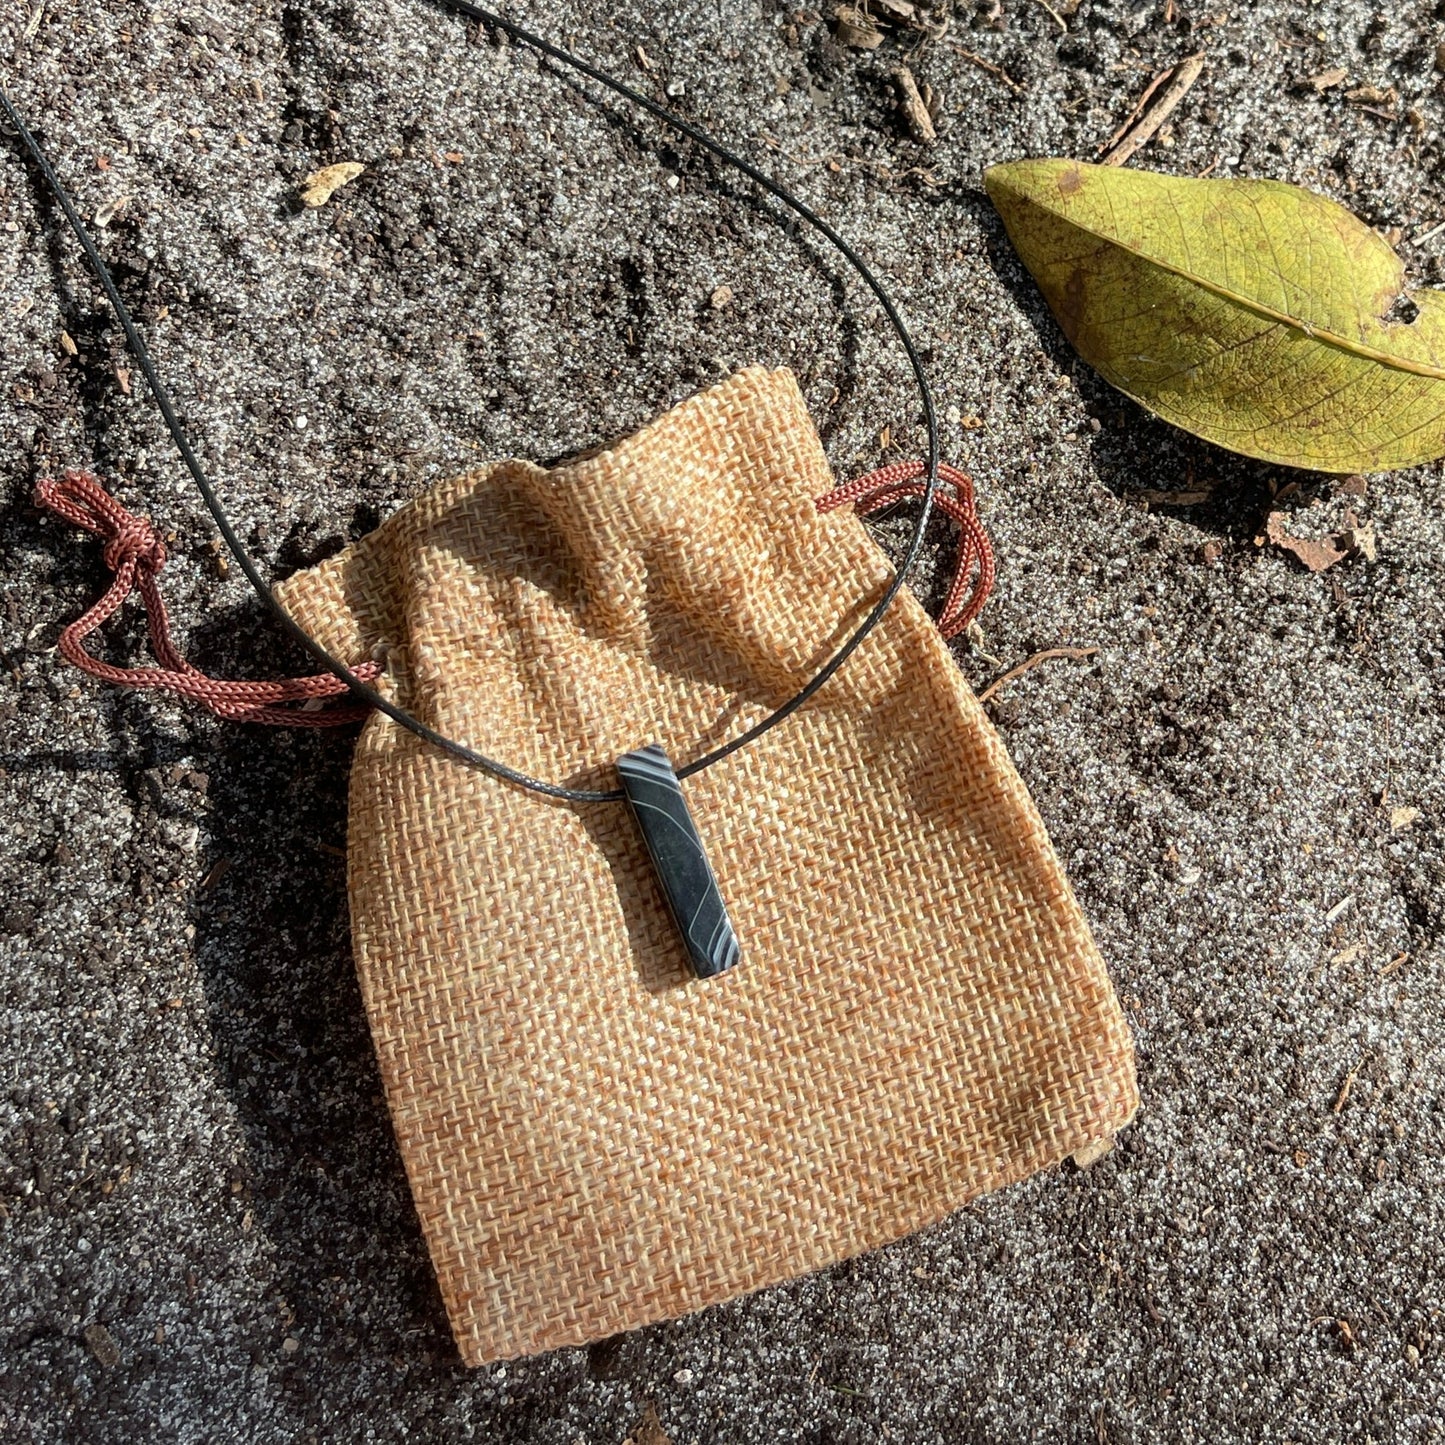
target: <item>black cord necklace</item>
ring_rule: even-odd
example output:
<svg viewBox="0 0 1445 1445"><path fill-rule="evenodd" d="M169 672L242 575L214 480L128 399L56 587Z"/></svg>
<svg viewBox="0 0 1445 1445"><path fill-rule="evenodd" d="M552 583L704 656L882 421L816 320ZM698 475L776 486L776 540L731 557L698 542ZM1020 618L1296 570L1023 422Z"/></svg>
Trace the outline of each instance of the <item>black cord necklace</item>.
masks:
<svg viewBox="0 0 1445 1445"><path fill-rule="evenodd" d="M676 782L717 763L786 720L822 688L880 622L902 587L921 549L939 480L939 441L933 395L906 323L870 267L827 221L783 187L696 126L616 78L512 22L465 0L436 0L443 7L501 32L627 99L745 176L824 237L844 258L876 298L906 354L922 399L927 438L926 485L909 545L886 590L864 620L803 688L757 724L675 772L656 745L627 755L618 766L622 787L608 790L576 789L532 777L443 735L369 685L301 628L283 609L240 540L178 418L168 392L113 277L60 178L6 92L0 87L0 105L80 244L91 269L115 313L170 434L221 535L253 589L289 636L349 687L352 695L447 753L502 780L544 795L573 803L630 802L680 926L692 911L698 889L718 891ZM687 926L683 930L699 974L720 972L736 960L736 944L723 911L726 939L695 940ZM707 877L682 878L694 853ZM677 829L685 830L681 856L668 842ZM665 822L648 824L655 810L662 810Z"/></svg>

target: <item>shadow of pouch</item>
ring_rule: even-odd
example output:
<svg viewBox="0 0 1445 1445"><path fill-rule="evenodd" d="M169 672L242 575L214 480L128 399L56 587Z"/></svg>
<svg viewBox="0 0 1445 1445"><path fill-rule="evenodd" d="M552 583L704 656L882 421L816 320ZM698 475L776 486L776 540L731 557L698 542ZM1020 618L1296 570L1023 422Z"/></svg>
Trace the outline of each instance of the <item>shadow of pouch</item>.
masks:
<svg viewBox="0 0 1445 1445"><path fill-rule="evenodd" d="M566 804L520 789L452 759L378 713L364 725L350 787L349 892L356 962L396 1133L457 1343L469 1364L586 1342L691 1311L860 1253L936 1221L975 1196L1108 1141L1137 1107L1131 1042L1098 953L1023 783L929 618L906 590L844 668L797 715L684 784L742 947L742 963L716 980L694 981L633 819L621 804ZM792 374L751 368L679 406L629 440L552 470L504 461L432 489L358 544L276 589L291 616L347 663L385 656L384 689L434 728L530 774L587 788L616 787L615 758L656 740L681 766L752 724L798 689L886 587L891 567L851 512L817 513L833 480Z"/></svg>

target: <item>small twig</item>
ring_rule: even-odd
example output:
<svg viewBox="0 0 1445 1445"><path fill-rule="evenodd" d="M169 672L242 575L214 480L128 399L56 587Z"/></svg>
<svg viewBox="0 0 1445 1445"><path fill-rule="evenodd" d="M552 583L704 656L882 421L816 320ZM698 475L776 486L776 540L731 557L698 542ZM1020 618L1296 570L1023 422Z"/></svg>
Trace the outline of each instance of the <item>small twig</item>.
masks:
<svg viewBox="0 0 1445 1445"><path fill-rule="evenodd" d="M1177 107L1198 79L1204 67L1205 53L1199 52L1181 61L1170 73L1171 79L1156 101L1129 123L1124 134L1111 144L1102 161L1106 165L1121 166L1152 138L1166 119ZM1152 83L1146 99L1164 77L1160 76Z"/></svg>
<svg viewBox="0 0 1445 1445"><path fill-rule="evenodd" d="M1346 1076L1333 1107L1332 1112L1336 1115L1340 1114L1349 1098L1356 1079L1364 1065L1371 1056L1368 1052L1360 1061Z"/></svg>
<svg viewBox="0 0 1445 1445"><path fill-rule="evenodd" d="M1034 654L1018 665L1003 674L978 695L978 702L986 703L1004 686L1044 662L1060 658L1083 660L1096 654L1100 650L1098 646L1081 647L1062 647L1046 649Z"/></svg>
<svg viewBox="0 0 1445 1445"><path fill-rule="evenodd" d="M909 51L906 58L910 63L922 53L928 45L943 43L952 25L952 16L945 12L938 23L932 25L919 18L914 18L913 27L920 33L920 39Z"/></svg>
<svg viewBox="0 0 1445 1445"><path fill-rule="evenodd" d="M1386 977L1402 968L1404 964L1410 960L1411 954L1406 951L1401 951L1389 962L1377 971L1377 977Z"/></svg>
<svg viewBox="0 0 1445 1445"><path fill-rule="evenodd" d="M956 44L951 44L949 48L974 65L996 76L1015 93L1021 95L1027 90L1023 85L1016 81L1000 67L981 56Z"/></svg>
<svg viewBox="0 0 1445 1445"><path fill-rule="evenodd" d="M1214 491L1212 487L1177 491L1147 490L1134 491L1128 494L1132 499L1142 501L1149 506L1158 506L1162 505L1180 507L1197 505L1210 501L1214 498Z"/></svg>
<svg viewBox="0 0 1445 1445"><path fill-rule="evenodd" d="M1052 18L1059 27L1062 32L1067 33L1068 29L1067 23L1064 19L1048 2L1048 0L1037 0L1037 2Z"/></svg>
<svg viewBox="0 0 1445 1445"><path fill-rule="evenodd" d="M1445 219L1411 238L1415 245L1423 245L1445 230Z"/></svg>
<svg viewBox="0 0 1445 1445"><path fill-rule="evenodd" d="M1095 156L1101 156L1117 144L1135 123L1155 94L1172 73L1172 67L1156 74L1125 119L1109 139L1097 148Z"/></svg>

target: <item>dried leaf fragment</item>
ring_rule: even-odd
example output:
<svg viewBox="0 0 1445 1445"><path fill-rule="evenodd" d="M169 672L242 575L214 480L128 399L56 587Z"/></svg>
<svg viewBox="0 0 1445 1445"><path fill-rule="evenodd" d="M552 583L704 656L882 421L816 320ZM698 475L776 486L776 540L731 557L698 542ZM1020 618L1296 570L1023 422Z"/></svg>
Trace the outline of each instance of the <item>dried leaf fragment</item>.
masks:
<svg viewBox="0 0 1445 1445"><path fill-rule="evenodd" d="M1369 472L1413 465L1445 455L1445 291L1406 291L1404 266L1385 240L1336 202L1301 188L1274 181L1191 179L1050 158L991 167L984 182L1013 242L1074 347L1107 380L1161 417L1219 445L1262 460L1332 472ZM1402 293L1416 306L1413 321L1394 320Z"/></svg>
<svg viewBox="0 0 1445 1445"><path fill-rule="evenodd" d="M96 1322L84 1327L83 1334L86 1342L98 1362L105 1368L112 1368L121 1362L121 1352L112 1335L104 1324Z"/></svg>
<svg viewBox="0 0 1445 1445"><path fill-rule="evenodd" d="M914 139L926 144L933 144L937 139L937 133L928 107L911 70L905 65L900 65L893 71L893 79L899 95L900 106L907 126Z"/></svg>
<svg viewBox="0 0 1445 1445"><path fill-rule="evenodd" d="M854 6L844 5L835 10L836 38L840 44L850 48L869 50L876 49L883 41L883 34L868 15Z"/></svg>
<svg viewBox="0 0 1445 1445"><path fill-rule="evenodd" d="M1274 545L1291 553L1312 572L1320 573L1337 564L1349 555L1351 549L1337 536L1314 540L1295 537L1285 529L1287 514L1279 510L1269 513L1266 528L1266 536Z"/></svg>
<svg viewBox="0 0 1445 1445"><path fill-rule="evenodd" d="M1346 92L1346 100L1352 103L1363 105L1387 105L1392 106L1398 101L1398 92L1392 87L1383 90L1373 85L1366 84Z"/></svg>
<svg viewBox="0 0 1445 1445"><path fill-rule="evenodd" d="M654 1404L648 1402L641 1420L630 1438L638 1445L673 1445L662 1424Z"/></svg>
<svg viewBox="0 0 1445 1445"><path fill-rule="evenodd" d="M93 220L96 229L104 229L128 206L130 198L127 194L100 205L95 214Z"/></svg>
<svg viewBox="0 0 1445 1445"><path fill-rule="evenodd" d="M1336 67L1318 73L1308 78L1306 83L1316 91L1321 93L1342 84L1347 78L1349 72L1343 67Z"/></svg>
<svg viewBox="0 0 1445 1445"><path fill-rule="evenodd" d="M1367 523L1348 527L1337 535L1339 540L1346 548L1348 553L1353 553L1363 556L1366 561L1373 562L1377 560L1378 552L1377 538L1373 524Z"/></svg>
<svg viewBox="0 0 1445 1445"><path fill-rule="evenodd" d="M1398 834L1409 830L1421 816L1420 809L1408 806L1398 806L1392 809L1389 816L1390 826L1392 834Z"/></svg>
<svg viewBox="0 0 1445 1445"><path fill-rule="evenodd" d="M361 175L365 168L361 163L350 161L327 166L311 173L305 179L301 192L302 204L308 208L318 208L327 203L335 192Z"/></svg>
<svg viewBox="0 0 1445 1445"><path fill-rule="evenodd" d="M709 297L711 307L716 310L722 310L734 300L734 292L730 286L723 284L716 287Z"/></svg>

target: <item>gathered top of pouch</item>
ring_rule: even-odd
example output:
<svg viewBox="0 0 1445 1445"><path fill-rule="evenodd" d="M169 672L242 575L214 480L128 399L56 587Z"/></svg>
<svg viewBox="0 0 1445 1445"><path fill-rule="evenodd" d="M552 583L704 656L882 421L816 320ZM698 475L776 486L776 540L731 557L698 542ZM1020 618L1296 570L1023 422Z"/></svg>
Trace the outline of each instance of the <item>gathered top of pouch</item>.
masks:
<svg viewBox="0 0 1445 1445"><path fill-rule="evenodd" d="M461 1356L472 1364L594 1340L703 1307L850 1257L932 1223L976 1196L1107 1141L1137 1107L1131 1040L1100 958L1031 799L936 628L906 589L844 667L789 720L683 783L741 946L743 962L716 980L694 981L649 859L625 805L564 803L496 780L374 713L358 743L351 781L348 873L355 960L400 1150ZM295 621L350 664L384 655L386 692L436 729L529 774L581 788L614 788L619 755L658 741L680 768L755 723L802 686L884 592L892 567L854 515L815 508L834 481L792 373L751 368L683 403L627 440L553 469L505 460L433 488L352 547L276 588Z"/></svg>

